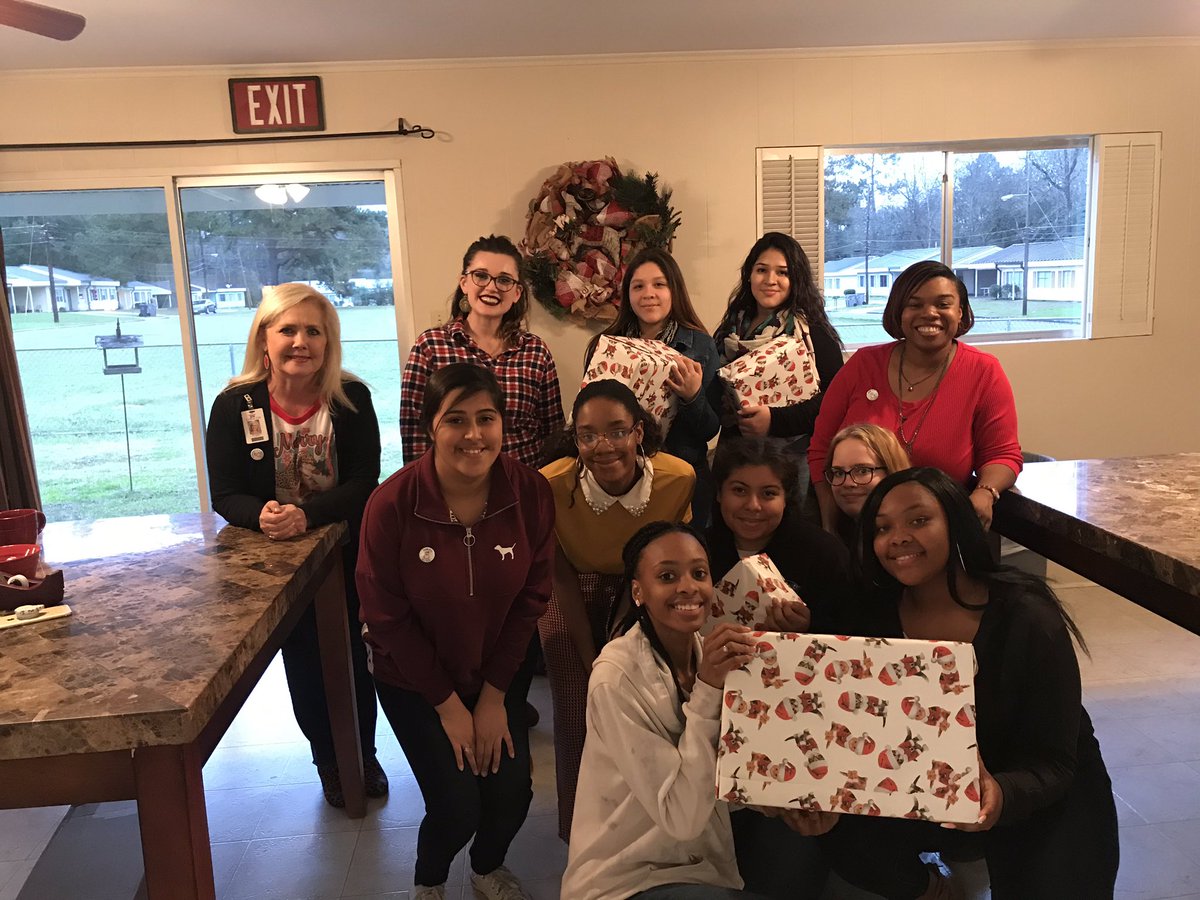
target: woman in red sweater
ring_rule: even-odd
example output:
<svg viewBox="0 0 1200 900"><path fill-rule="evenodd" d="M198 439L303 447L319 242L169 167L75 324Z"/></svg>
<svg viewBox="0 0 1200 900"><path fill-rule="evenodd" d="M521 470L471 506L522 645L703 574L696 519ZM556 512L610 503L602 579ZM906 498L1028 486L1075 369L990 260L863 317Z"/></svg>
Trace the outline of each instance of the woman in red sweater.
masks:
<svg viewBox="0 0 1200 900"><path fill-rule="evenodd" d="M1003 491L1012 486L1023 465L1012 389L997 359L956 339L967 333L974 323L965 285L950 268L932 260L911 265L896 279L883 314L883 326L896 342L857 350L827 387L809 450L809 462L824 524L836 519L836 507L829 485L822 480L831 439L845 425L875 423L895 433L915 466L938 467L971 491L971 503L985 527L990 526L993 505Z"/></svg>
<svg viewBox="0 0 1200 900"><path fill-rule="evenodd" d="M362 616L380 703L408 760L426 804L418 840L412 900L442 900L451 862L469 840L473 885L478 896L499 900L524 896L514 876L503 865L508 847L525 819L532 796L528 730L520 725L525 687L519 669L535 627L549 599L553 567L555 507L550 487L542 475L501 453L503 396L495 376L485 367L458 362L435 371L425 389L420 421L432 445L420 458L390 477L371 496L364 511L357 571Z"/></svg>

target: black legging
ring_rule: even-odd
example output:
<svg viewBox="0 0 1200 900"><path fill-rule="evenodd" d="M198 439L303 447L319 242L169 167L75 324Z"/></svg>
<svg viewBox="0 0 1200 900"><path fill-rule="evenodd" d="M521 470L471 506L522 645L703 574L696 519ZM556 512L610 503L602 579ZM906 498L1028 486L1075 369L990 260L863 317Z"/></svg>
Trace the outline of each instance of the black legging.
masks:
<svg viewBox="0 0 1200 900"><path fill-rule="evenodd" d="M926 892L929 872L917 857L920 852L980 849L986 857L993 900L1102 900L1113 897L1119 858L1116 812L1107 773L1101 764L1077 773L1075 782L1065 798L1022 822L973 833L944 829L934 823L847 815L822 840L833 870L850 883L893 900L910 900Z"/></svg>
<svg viewBox="0 0 1200 900"><path fill-rule="evenodd" d="M311 603L282 647L283 663L294 712L298 725L310 744L314 764L323 767L336 767L336 759L322 672L315 609ZM376 754L375 735L377 716L375 686L367 665L367 655L359 622L359 605L352 564L347 562L346 598L359 733L363 759L368 760Z"/></svg>
<svg viewBox="0 0 1200 900"><path fill-rule="evenodd" d="M505 701L515 757L511 759L504 748L498 772L476 777L467 766L459 772L453 751L436 710L419 694L377 681L379 700L409 763L425 802L425 813L418 835L414 883L425 887L445 884L454 855L474 837L470 852L472 869L479 874L488 874L503 863L509 847L526 818L532 795L528 730L523 726L526 686L518 683L511 686ZM469 711L474 709L477 698L462 698Z"/></svg>

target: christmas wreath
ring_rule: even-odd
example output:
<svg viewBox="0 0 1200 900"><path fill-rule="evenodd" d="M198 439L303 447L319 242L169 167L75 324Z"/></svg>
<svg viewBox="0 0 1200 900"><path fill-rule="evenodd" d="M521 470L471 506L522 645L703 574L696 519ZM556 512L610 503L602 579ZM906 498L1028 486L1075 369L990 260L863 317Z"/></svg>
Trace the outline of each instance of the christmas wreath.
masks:
<svg viewBox="0 0 1200 900"><path fill-rule="evenodd" d="M543 184L537 196L530 202L525 236L519 247L527 260L527 271L534 295L540 303L557 316L605 322L616 319L625 264L644 247L669 247L681 219L670 204L671 190L659 188L657 174L649 173L642 177L622 173L613 158L592 161L564 163Z"/></svg>

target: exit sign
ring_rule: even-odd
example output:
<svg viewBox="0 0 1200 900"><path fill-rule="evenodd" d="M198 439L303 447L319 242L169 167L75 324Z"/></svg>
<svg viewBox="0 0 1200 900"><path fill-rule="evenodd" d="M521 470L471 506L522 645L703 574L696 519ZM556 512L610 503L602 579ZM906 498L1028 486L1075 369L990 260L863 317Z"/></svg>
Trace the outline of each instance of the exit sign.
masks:
<svg viewBox="0 0 1200 900"><path fill-rule="evenodd" d="M315 76L292 78L248 78L228 79L234 133L256 133L324 131L325 127L320 77Z"/></svg>

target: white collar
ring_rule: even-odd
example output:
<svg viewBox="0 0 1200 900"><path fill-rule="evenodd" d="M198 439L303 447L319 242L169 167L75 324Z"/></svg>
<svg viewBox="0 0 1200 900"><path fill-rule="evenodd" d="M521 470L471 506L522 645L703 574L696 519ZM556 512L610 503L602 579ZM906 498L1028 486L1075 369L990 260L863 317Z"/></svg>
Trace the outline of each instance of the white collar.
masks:
<svg viewBox="0 0 1200 900"><path fill-rule="evenodd" d="M635 518L643 514L649 503L652 491L653 467L649 458L643 458L642 463L642 475L628 492L620 496L610 495L598 484L590 470L584 467L580 482L584 497L590 508L598 515L604 513L615 503L620 503Z"/></svg>

